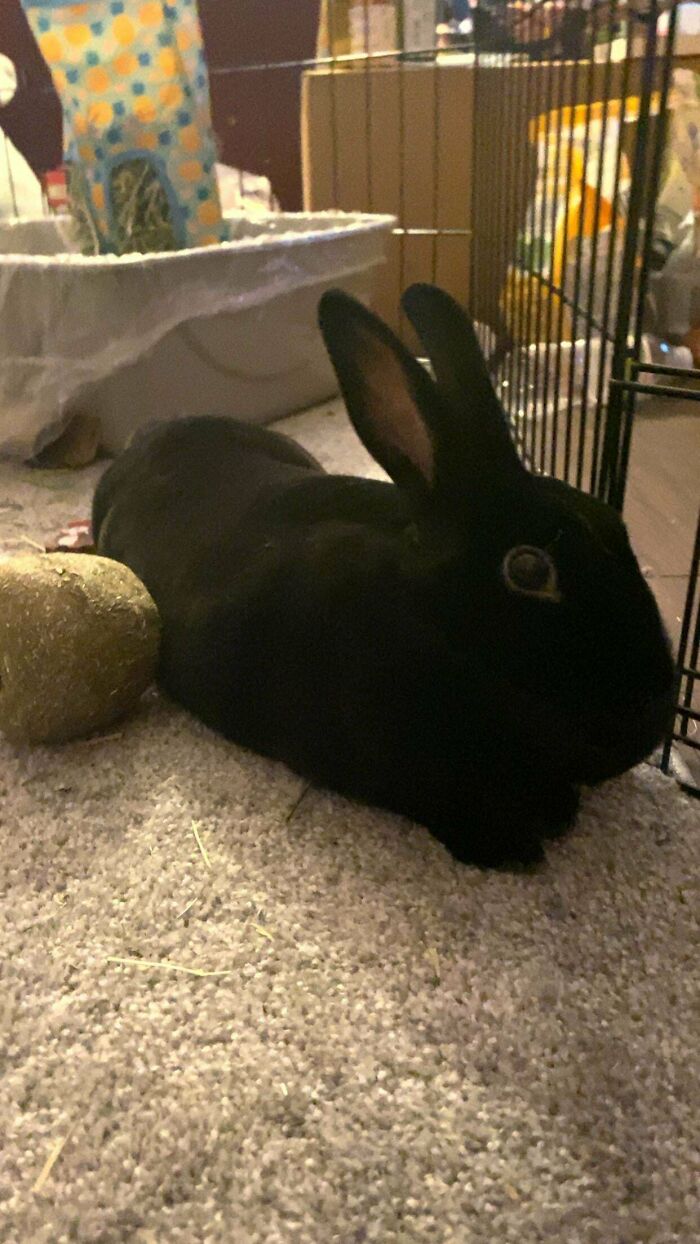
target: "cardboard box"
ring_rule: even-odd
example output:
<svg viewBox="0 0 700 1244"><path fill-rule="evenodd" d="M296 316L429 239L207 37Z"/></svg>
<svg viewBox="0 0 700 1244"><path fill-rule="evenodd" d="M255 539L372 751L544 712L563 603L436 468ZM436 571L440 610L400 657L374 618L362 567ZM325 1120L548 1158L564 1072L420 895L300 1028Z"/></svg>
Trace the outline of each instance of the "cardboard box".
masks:
<svg viewBox="0 0 700 1244"><path fill-rule="evenodd" d="M412 345L416 344L397 310L401 290L415 280L437 281L468 306L475 318L497 325L500 298L535 182L537 152L528 139L529 120L550 109L607 97L640 93L643 63L575 64L475 63L455 55L432 64L420 63L346 70L313 70L304 75L302 94L302 154L305 209L315 211L333 208L394 214L399 222L374 306ZM631 156L634 145L634 124L625 126L624 146ZM676 63L699 69L699 59L676 57Z"/></svg>

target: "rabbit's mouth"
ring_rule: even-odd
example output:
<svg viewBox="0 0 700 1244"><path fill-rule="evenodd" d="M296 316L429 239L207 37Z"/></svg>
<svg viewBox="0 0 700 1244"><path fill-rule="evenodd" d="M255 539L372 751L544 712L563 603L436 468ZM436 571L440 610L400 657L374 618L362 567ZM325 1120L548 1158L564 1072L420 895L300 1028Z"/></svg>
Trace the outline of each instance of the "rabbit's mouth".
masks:
<svg viewBox="0 0 700 1244"><path fill-rule="evenodd" d="M672 723L674 712L673 696L668 691L664 695L648 699L632 711L628 710L599 718L588 724L585 738L580 739L579 747L573 749L579 752L580 770L577 780L587 785L594 785L622 774L648 757L664 739Z"/></svg>
<svg viewBox="0 0 700 1244"><path fill-rule="evenodd" d="M576 784L595 785L620 775L641 762L653 752L665 737L673 719L674 703L672 688L666 688L664 692L630 704L613 705L596 711L580 706L578 711L541 700L521 691L517 693L520 721L528 723L528 731L544 750L550 768L555 770L566 780ZM516 698L511 693L511 705Z"/></svg>

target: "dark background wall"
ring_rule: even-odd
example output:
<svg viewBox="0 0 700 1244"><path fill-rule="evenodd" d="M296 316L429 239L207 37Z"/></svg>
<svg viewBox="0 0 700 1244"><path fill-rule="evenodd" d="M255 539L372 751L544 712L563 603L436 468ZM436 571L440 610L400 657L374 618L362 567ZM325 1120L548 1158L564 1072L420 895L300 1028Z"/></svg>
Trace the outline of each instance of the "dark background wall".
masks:
<svg viewBox="0 0 700 1244"><path fill-rule="evenodd" d="M299 210L302 204L299 108L300 70L294 68L232 73L236 67L308 59L314 54L320 0L199 0L200 17L210 67L213 119L224 163L268 176L284 209ZM29 28L19 0L0 0L0 51L11 58L17 68L20 86L14 99L0 110L0 125L37 173L57 166L62 158L61 109L49 74Z"/></svg>

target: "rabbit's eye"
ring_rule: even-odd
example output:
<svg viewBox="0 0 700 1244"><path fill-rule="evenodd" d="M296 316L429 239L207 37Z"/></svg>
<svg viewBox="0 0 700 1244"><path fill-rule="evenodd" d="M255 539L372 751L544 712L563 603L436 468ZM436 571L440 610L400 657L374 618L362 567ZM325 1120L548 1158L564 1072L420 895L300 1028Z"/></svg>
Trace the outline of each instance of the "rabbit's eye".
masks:
<svg viewBox="0 0 700 1244"><path fill-rule="evenodd" d="M512 591L557 603L562 599L558 587L556 567L550 555L543 550L532 546L517 546L508 552L503 562L502 571L506 584Z"/></svg>

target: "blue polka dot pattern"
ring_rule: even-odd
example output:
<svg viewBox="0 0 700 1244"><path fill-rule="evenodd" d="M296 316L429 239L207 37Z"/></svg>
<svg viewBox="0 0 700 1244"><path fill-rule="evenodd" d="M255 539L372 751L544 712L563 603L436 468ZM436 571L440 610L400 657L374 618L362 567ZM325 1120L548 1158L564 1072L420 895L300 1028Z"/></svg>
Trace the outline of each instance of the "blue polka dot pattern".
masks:
<svg viewBox="0 0 700 1244"><path fill-rule="evenodd" d="M211 123L208 80L196 4L191 0L61 0L21 0L29 22L50 69L63 106L66 149L72 162L79 165L90 195L101 251L110 252L113 226L109 202L111 170L121 162L139 156L156 170L171 200L178 241L183 246L212 245L229 237L222 215L215 168L216 150Z"/></svg>

